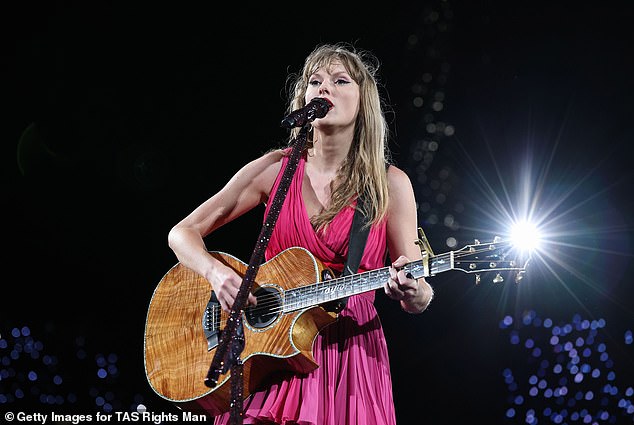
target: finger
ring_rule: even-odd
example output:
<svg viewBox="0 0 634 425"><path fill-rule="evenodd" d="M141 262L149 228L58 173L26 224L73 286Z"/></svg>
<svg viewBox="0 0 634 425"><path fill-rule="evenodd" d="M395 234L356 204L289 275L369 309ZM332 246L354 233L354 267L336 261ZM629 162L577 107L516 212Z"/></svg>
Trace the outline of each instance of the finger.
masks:
<svg viewBox="0 0 634 425"><path fill-rule="evenodd" d="M403 292L400 288L398 282L392 279L389 279L386 283L385 287L386 289L386 294L391 298L398 299L402 297L403 297L404 293Z"/></svg>
<svg viewBox="0 0 634 425"><path fill-rule="evenodd" d="M230 312L233 304L233 300L225 296L219 296L218 299L220 303L223 310L227 312Z"/></svg>
<svg viewBox="0 0 634 425"><path fill-rule="evenodd" d="M392 296L392 291L389 285L389 280L385 282L384 287L384 291L387 296L391 298Z"/></svg>
<svg viewBox="0 0 634 425"><path fill-rule="evenodd" d="M396 268L393 265L389 267L389 278L393 280L398 280L398 269Z"/></svg>
<svg viewBox="0 0 634 425"><path fill-rule="evenodd" d="M218 297L222 307L228 312L232 310L238 292L238 288L233 286L227 285L222 293Z"/></svg>
<svg viewBox="0 0 634 425"><path fill-rule="evenodd" d="M403 256L399 256L393 263L392 266L396 268L399 268L404 266L409 263L409 259L407 257Z"/></svg>
<svg viewBox="0 0 634 425"><path fill-rule="evenodd" d="M257 299L254 295L250 293L248 297L248 303L251 305L256 306L257 304Z"/></svg>
<svg viewBox="0 0 634 425"><path fill-rule="evenodd" d="M404 289L417 289L417 281L410 272L402 270L397 273L399 288Z"/></svg>

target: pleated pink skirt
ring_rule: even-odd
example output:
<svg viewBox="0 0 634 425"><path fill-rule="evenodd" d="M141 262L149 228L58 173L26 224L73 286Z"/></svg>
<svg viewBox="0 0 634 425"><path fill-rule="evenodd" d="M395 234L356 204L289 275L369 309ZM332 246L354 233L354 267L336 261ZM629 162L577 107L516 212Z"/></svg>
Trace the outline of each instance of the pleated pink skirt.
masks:
<svg viewBox="0 0 634 425"><path fill-rule="evenodd" d="M316 338L313 348L314 358L320 366L309 374L285 376L265 391L253 393L243 404L245 410L243 424L320 425L396 425L388 351L382 326L373 303L375 293L366 293L351 297L336 322L323 330ZM227 413L215 418L215 425L225 425L230 423L230 415Z"/></svg>

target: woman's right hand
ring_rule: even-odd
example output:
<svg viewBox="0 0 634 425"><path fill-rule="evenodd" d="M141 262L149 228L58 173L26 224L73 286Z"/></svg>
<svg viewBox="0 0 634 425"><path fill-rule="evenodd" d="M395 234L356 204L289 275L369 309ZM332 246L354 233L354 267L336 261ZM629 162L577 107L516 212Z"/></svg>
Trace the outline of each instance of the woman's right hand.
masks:
<svg viewBox="0 0 634 425"><path fill-rule="evenodd" d="M212 282L212 286L217 298L220 303L223 310L230 312L237 297L240 287L243 282L243 278L239 275L231 268L223 264L219 264L209 274L206 278L209 282ZM247 304L254 306L258 303L256 297L251 293L248 294Z"/></svg>

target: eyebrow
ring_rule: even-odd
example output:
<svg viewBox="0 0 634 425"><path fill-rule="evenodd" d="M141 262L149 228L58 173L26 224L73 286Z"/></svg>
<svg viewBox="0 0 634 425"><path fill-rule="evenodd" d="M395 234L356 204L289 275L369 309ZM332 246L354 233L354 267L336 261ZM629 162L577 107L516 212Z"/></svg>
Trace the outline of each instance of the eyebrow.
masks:
<svg viewBox="0 0 634 425"><path fill-rule="evenodd" d="M321 70L321 69L316 71L310 75L311 78L318 75L323 76L324 74L329 75L334 77L345 76L351 78L352 78L348 71L344 70L339 71L332 73L326 72Z"/></svg>

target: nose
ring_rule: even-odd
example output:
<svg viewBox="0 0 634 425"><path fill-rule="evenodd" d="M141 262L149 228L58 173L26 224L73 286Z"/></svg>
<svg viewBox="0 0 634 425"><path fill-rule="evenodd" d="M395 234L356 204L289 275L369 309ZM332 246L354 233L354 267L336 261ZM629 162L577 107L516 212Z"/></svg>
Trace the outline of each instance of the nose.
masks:
<svg viewBox="0 0 634 425"><path fill-rule="evenodd" d="M321 83L319 87L319 94L327 94L329 93L329 89L327 85L326 81L325 81Z"/></svg>

